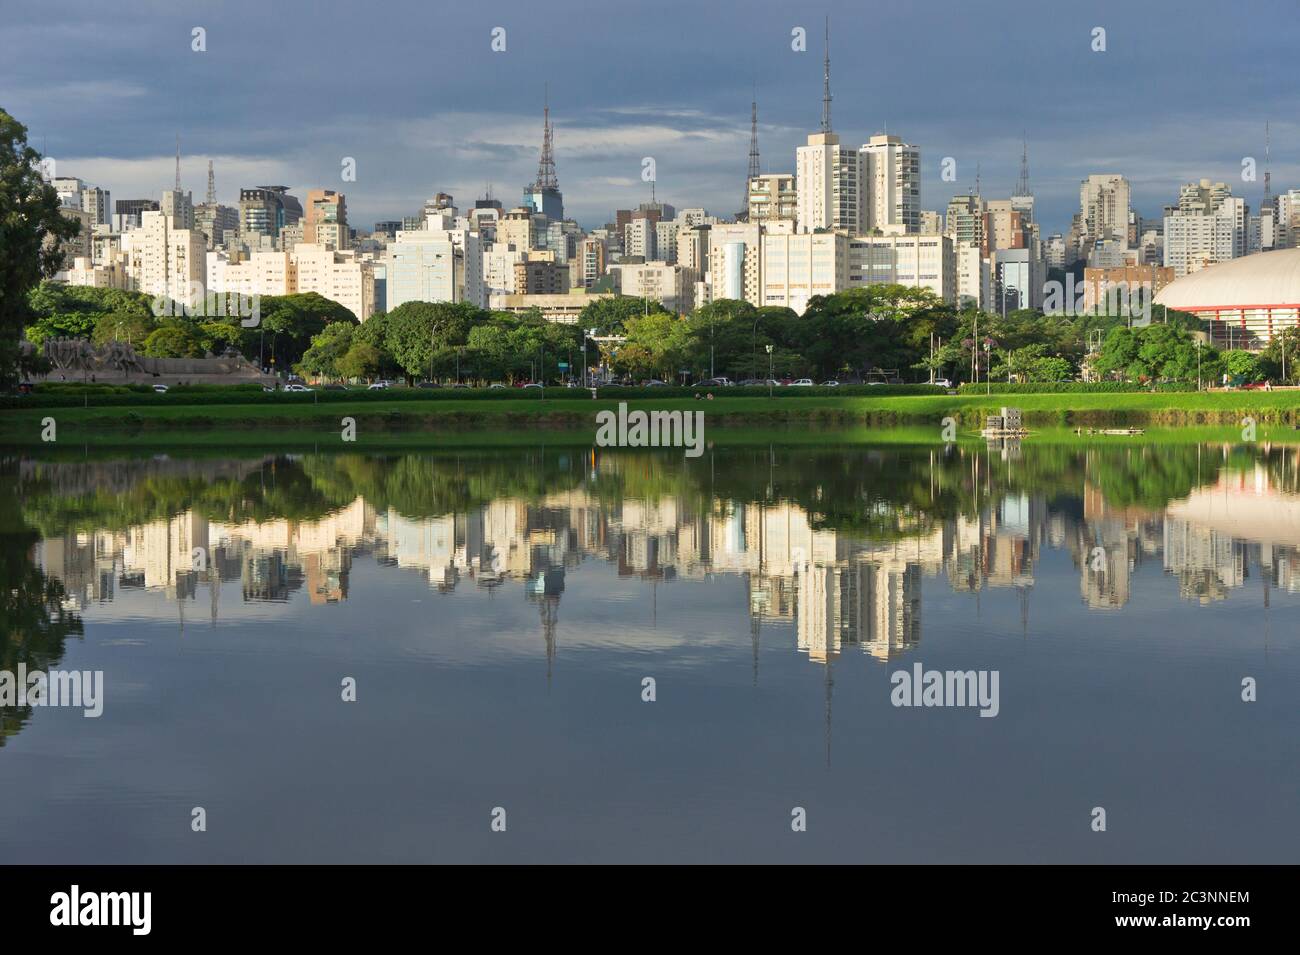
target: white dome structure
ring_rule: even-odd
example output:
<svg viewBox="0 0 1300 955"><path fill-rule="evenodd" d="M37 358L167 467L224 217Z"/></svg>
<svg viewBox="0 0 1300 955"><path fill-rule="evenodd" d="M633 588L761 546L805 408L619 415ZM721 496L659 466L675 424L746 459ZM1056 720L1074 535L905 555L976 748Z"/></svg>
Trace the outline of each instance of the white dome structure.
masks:
<svg viewBox="0 0 1300 955"><path fill-rule="evenodd" d="M1300 248L1258 253L1212 265L1177 279L1156 293L1155 303L1169 308L1192 313L1209 322L1212 343L1221 347L1260 349L1283 330L1300 324Z"/></svg>

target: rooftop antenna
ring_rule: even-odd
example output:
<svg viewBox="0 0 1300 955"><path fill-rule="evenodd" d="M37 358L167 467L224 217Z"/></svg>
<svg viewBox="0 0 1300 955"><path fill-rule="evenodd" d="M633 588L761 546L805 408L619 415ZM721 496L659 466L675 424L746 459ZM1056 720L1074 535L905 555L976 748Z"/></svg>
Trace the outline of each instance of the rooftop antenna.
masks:
<svg viewBox="0 0 1300 955"><path fill-rule="evenodd" d="M180 153L180 142L179 133L176 133L176 140L175 176L174 189L177 193L181 191L181 179L180 164L181 160Z"/></svg>
<svg viewBox="0 0 1300 955"><path fill-rule="evenodd" d="M825 22L824 84L823 111L821 126L821 133L828 134L832 132L831 116L831 104L829 54L829 17L827 16Z"/></svg>
<svg viewBox="0 0 1300 955"><path fill-rule="evenodd" d="M216 195L215 186L214 167L213 160L209 158L208 165L208 180L206 200L207 204L212 205L216 205Z"/></svg>
<svg viewBox="0 0 1300 955"><path fill-rule="evenodd" d="M977 162L977 167L975 185L975 193L976 197L982 197L981 188L981 173L980 166Z"/></svg>

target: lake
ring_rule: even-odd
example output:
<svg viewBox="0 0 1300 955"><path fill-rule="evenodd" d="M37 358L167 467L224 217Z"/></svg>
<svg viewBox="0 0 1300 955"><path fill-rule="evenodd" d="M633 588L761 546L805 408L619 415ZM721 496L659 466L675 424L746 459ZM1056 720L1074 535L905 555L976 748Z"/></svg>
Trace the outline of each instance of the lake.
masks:
<svg viewBox="0 0 1300 955"><path fill-rule="evenodd" d="M1300 839L1300 479L1297 447L1106 439L1090 443L788 444L717 438L701 456L568 445L356 454L12 449L0 455L0 576L6 598L2 671L75 672L102 680L98 706L0 705L0 861L26 863L301 862L1294 862Z"/></svg>

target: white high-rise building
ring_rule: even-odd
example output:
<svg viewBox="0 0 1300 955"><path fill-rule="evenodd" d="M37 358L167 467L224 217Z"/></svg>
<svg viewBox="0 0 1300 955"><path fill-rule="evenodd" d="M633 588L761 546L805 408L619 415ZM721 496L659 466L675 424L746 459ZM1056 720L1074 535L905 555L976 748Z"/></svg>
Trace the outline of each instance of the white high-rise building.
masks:
<svg viewBox="0 0 1300 955"><path fill-rule="evenodd" d="M141 228L123 237L123 252L127 253L128 239L136 255L128 255L128 272L135 290L154 296L165 296L178 303L190 303L198 285L200 290L206 283L207 237L197 230L172 228L170 217L163 212L143 212Z"/></svg>
<svg viewBox="0 0 1300 955"><path fill-rule="evenodd" d="M191 192L183 191L167 190L162 193L160 208L163 214L169 217L171 228L189 230L195 228L195 213Z"/></svg>
<svg viewBox="0 0 1300 955"><path fill-rule="evenodd" d="M796 157L797 221L799 232L812 232L825 229L836 229L853 234L859 232L862 212L860 194L863 154L858 150L842 146L837 135L831 132L809 134L807 145L798 147Z"/></svg>
<svg viewBox="0 0 1300 955"><path fill-rule="evenodd" d="M1095 241L1112 238L1127 242L1131 201L1131 191L1129 181L1119 174L1093 174L1081 182L1080 193L1080 222L1084 239Z"/></svg>
<svg viewBox="0 0 1300 955"><path fill-rule="evenodd" d="M1202 180L1182 186L1177 209L1164 218L1164 265L1173 268L1177 277L1197 271L1207 265L1244 256L1249 248L1249 210L1242 198L1232 196L1230 188L1224 183Z"/></svg>
<svg viewBox="0 0 1300 955"><path fill-rule="evenodd" d="M862 199L863 213L859 226L863 233L878 229L884 232L916 233L920 231L920 149L893 135L875 135L859 150L862 154L860 192Z"/></svg>
<svg viewBox="0 0 1300 955"><path fill-rule="evenodd" d="M455 244L444 232L433 232L426 230L403 231L397 233L395 241L388 246L386 297L389 313L407 301L426 302L453 302L458 300L459 276L460 265Z"/></svg>
<svg viewBox="0 0 1300 955"><path fill-rule="evenodd" d="M296 292L301 293L314 292L349 309L359 321L365 321L375 310L375 285L372 263L360 259L354 252L337 250L321 243L299 243L291 252L296 278Z"/></svg>

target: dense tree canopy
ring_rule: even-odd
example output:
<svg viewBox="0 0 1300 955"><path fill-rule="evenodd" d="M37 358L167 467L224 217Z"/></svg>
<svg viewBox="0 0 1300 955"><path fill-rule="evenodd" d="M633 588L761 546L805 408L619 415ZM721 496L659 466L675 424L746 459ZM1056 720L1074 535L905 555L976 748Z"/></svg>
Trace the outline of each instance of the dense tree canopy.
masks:
<svg viewBox="0 0 1300 955"><path fill-rule="evenodd" d="M62 264L61 241L78 235L81 224L60 214L58 193L42 177L40 167L41 155L27 144L27 129L5 111L0 108L0 377L6 385L15 382L22 370L20 342L24 329L33 316L26 296L41 280L54 274Z"/></svg>

